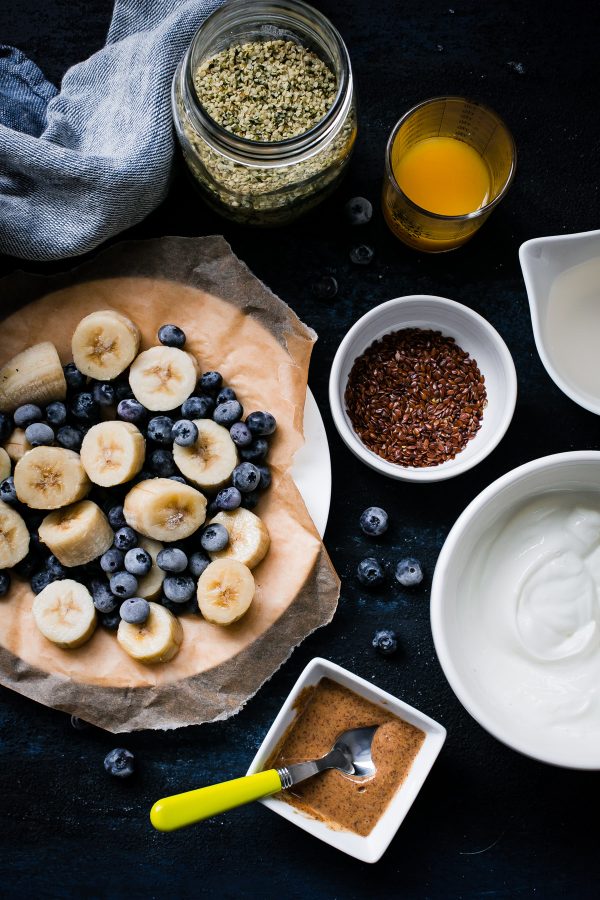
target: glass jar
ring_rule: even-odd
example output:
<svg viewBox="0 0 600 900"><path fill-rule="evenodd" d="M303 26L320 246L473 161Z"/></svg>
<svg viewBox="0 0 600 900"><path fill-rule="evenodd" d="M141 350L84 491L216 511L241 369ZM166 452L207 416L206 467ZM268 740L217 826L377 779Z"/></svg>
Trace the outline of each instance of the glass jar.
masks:
<svg viewBox="0 0 600 900"><path fill-rule="evenodd" d="M285 224L317 205L336 187L349 161L356 137L356 110L351 66L347 50L338 32L320 12L299 0L231 0L207 19L197 32L174 77L172 99L175 128L188 166L207 203L219 213L240 223L267 226ZM325 116L307 131L297 136L274 142L261 142L240 137L227 130L208 115L194 87L194 75L201 63L228 47L248 42L284 40L303 45L317 55L335 74L337 85L336 97Z"/></svg>

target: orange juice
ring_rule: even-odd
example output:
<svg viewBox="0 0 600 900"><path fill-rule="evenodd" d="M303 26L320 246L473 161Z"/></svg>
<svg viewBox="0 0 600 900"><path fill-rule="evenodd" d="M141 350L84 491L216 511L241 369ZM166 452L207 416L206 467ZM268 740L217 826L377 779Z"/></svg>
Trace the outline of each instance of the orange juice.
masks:
<svg viewBox="0 0 600 900"><path fill-rule="evenodd" d="M489 169L477 151L466 143L453 137L441 136L425 139L411 146L394 163L393 171L400 188L409 199L423 209L439 215L458 216L474 212L489 202L491 185Z"/></svg>

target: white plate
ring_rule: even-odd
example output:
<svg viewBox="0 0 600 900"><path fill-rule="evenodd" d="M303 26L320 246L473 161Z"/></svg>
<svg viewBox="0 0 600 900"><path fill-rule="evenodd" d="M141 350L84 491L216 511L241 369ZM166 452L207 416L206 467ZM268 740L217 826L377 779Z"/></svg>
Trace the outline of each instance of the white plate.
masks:
<svg viewBox="0 0 600 900"><path fill-rule="evenodd" d="M292 468L292 475L319 534L323 538L327 523L330 507L332 479L330 453L324 424L314 396L309 388L307 389L304 418L305 443L295 455Z"/></svg>

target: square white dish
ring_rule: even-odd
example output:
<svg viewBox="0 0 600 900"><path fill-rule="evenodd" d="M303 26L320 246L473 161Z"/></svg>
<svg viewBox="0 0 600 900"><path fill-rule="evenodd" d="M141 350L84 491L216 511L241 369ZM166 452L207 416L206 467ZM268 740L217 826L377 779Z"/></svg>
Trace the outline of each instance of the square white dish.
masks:
<svg viewBox="0 0 600 900"><path fill-rule="evenodd" d="M295 808L275 795L261 800L264 805L294 824L332 846L364 862L375 863L381 858L405 817L432 767L446 738L446 729L426 715L358 676L329 661L316 657L308 664L296 682L253 759L247 774L253 774L263 770L267 761L295 718L294 706L301 691L318 683L322 678L326 677L421 729L425 734L425 739L404 782L399 788L370 834L362 836L346 830L334 828Z"/></svg>

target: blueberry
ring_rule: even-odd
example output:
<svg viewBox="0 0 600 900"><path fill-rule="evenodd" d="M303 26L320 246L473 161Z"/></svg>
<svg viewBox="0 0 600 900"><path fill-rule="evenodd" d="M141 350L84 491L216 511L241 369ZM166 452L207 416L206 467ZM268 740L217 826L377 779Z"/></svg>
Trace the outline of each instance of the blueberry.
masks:
<svg viewBox="0 0 600 900"><path fill-rule="evenodd" d="M125 570L136 577L142 577L148 574L152 566L152 558L148 552L140 546L127 551L125 556L124 563Z"/></svg>
<svg viewBox="0 0 600 900"><path fill-rule="evenodd" d="M212 517L217 514L220 510L216 502L216 497L215 499L210 500L208 504L206 514L206 518L208 519Z"/></svg>
<svg viewBox="0 0 600 900"><path fill-rule="evenodd" d="M179 475L173 475L169 476L170 479L182 484L187 484L186 480L183 476Z"/></svg>
<svg viewBox="0 0 600 900"><path fill-rule="evenodd" d="M167 416L155 416L148 422L147 433L148 438L156 443L163 445L170 445L172 441L171 435L174 424L173 420Z"/></svg>
<svg viewBox="0 0 600 900"><path fill-rule="evenodd" d="M251 462L258 462L266 457L269 447L268 443L265 438L258 437L248 446L240 448L240 455L243 460Z"/></svg>
<svg viewBox="0 0 600 900"><path fill-rule="evenodd" d="M162 606L174 614L174 615L179 616L183 612L183 608L181 604L174 602L162 594L159 601Z"/></svg>
<svg viewBox="0 0 600 900"><path fill-rule="evenodd" d="M54 430L47 424L38 422L30 425L25 429L25 439L34 447L48 445L52 444L55 438Z"/></svg>
<svg viewBox="0 0 600 900"><path fill-rule="evenodd" d="M67 573L65 568L55 555L50 555L46 561L46 568L47 570L54 580L59 580L67 577Z"/></svg>
<svg viewBox="0 0 600 900"><path fill-rule="evenodd" d="M360 526L363 532L370 536L379 536L385 533L388 527L388 515L381 507L368 507L362 514L360 518Z"/></svg>
<svg viewBox="0 0 600 900"><path fill-rule="evenodd" d="M126 749L122 748L116 748L109 752L104 760L104 767L107 773L114 777L123 778L131 776L134 772L135 768L134 761L134 755Z"/></svg>
<svg viewBox="0 0 600 900"><path fill-rule="evenodd" d="M17 408L13 414L14 426L26 429L30 424L43 421L43 413L39 406L32 404L26 404Z"/></svg>
<svg viewBox="0 0 600 900"><path fill-rule="evenodd" d="M233 486L237 488L243 493L251 492L258 487L260 480L260 473L257 467L252 462L243 462L235 468L232 473L232 478Z"/></svg>
<svg viewBox="0 0 600 900"><path fill-rule="evenodd" d="M397 650L397 638L396 634L393 630L383 629L375 632L372 641L372 646L382 655L386 656L394 654Z"/></svg>
<svg viewBox="0 0 600 900"><path fill-rule="evenodd" d="M164 571L175 573L181 573L187 568L188 560L186 553L181 549L173 547L168 547L159 551L156 561L158 566Z"/></svg>
<svg viewBox="0 0 600 900"><path fill-rule="evenodd" d="M210 559L201 551L196 551L190 556L188 564L189 570L193 577L197 579L207 567L210 563Z"/></svg>
<svg viewBox="0 0 600 900"><path fill-rule="evenodd" d="M239 507L242 500L242 495L236 487L230 487L222 489L218 492L215 498L215 503L219 510L231 511Z"/></svg>
<svg viewBox="0 0 600 900"><path fill-rule="evenodd" d="M360 561L357 568L357 578L362 585L369 587L374 587L382 584L385 579L385 574L382 566L377 558L369 557Z"/></svg>
<svg viewBox="0 0 600 900"><path fill-rule="evenodd" d="M77 427L67 425L60 428L56 437L57 443L62 447L66 449L78 451L80 449L84 435L81 429Z"/></svg>
<svg viewBox="0 0 600 900"><path fill-rule="evenodd" d="M20 562L13 566L13 570L16 574L25 579L29 579L39 565L39 559L35 553L28 553Z"/></svg>
<svg viewBox="0 0 600 900"><path fill-rule="evenodd" d="M118 606L119 600L113 594L110 589L108 582L103 579L95 579L90 582L90 590L95 607L99 612L109 614L114 612Z"/></svg>
<svg viewBox="0 0 600 900"><path fill-rule="evenodd" d="M182 415L186 418L193 419L206 418L211 414L215 406L214 400L210 397L205 395L199 396L192 396L185 400L181 408Z"/></svg>
<svg viewBox="0 0 600 900"><path fill-rule="evenodd" d="M174 443L180 446L192 446L198 440L198 429L192 420L184 419L180 419L173 425L171 437Z"/></svg>
<svg viewBox="0 0 600 900"><path fill-rule="evenodd" d="M177 326L172 324L167 324L160 327L158 331L158 339L163 345L182 349L186 342L186 336L183 330Z"/></svg>
<svg viewBox="0 0 600 900"><path fill-rule="evenodd" d="M334 298L338 292L338 282L333 276L325 274L314 280L311 286L312 291L315 297L320 300L329 300Z"/></svg>
<svg viewBox="0 0 600 900"><path fill-rule="evenodd" d="M83 373L79 371L74 362L71 362L64 366L63 369L67 385L71 390L78 391L85 387L87 379Z"/></svg>
<svg viewBox="0 0 600 900"><path fill-rule="evenodd" d="M237 400L237 396L235 390L230 387L225 387L220 390L217 396L216 400L216 404L219 405L224 403L228 401L233 401Z"/></svg>
<svg viewBox="0 0 600 900"><path fill-rule="evenodd" d="M415 586L421 583L423 579L423 572L420 562L414 558L404 558L396 565L395 575L396 579L402 586L407 587Z"/></svg>
<svg viewBox="0 0 600 900"><path fill-rule="evenodd" d="M362 197L354 197L347 202L344 208L344 212L348 222L352 225L361 225L366 224L372 219L373 208L370 201Z"/></svg>
<svg viewBox="0 0 600 900"><path fill-rule="evenodd" d="M264 464L260 464L262 465L257 465L260 475L259 490L266 490L271 484L272 479L271 472L268 466Z"/></svg>
<svg viewBox="0 0 600 900"><path fill-rule="evenodd" d="M218 392L222 385L222 375L215 371L210 371L203 374L200 379L199 384L202 389L203 390L211 392Z"/></svg>
<svg viewBox="0 0 600 900"><path fill-rule="evenodd" d="M34 594L38 594L51 583L54 579L50 573L46 570L42 570L32 575L30 581L31 588Z"/></svg>
<svg viewBox="0 0 600 900"><path fill-rule="evenodd" d="M238 400L229 400L218 405L214 411L213 416L214 421L223 426L229 427L240 420L243 414L243 408Z"/></svg>
<svg viewBox="0 0 600 900"><path fill-rule="evenodd" d="M74 417L83 421L92 422L97 418L98 412L98 408L92 393L88 392L83 392L76 395L73 400L71 407L71 412Z"/></svg>
<svg viewBox="0 0 600 900"><path fill-rule="evenodd" d="M124 552L126 552L136 546L138 542L138 538L136 533L130 526L125 526L115 531L114 544L116 548Z"/></svg>
<svg viewBox="0 0 600 900"><path fill-rule="evenodd" d="M99 618L100 624L108 630L115 631L118 629L121 620L118 611L113 611L109 613L100 613ZM118 601L116 601L116 605L118 605Z"/></svg>
<svg viewBox="0 0 600 900"><path fill-rule="evenodd" d="M177 473L177 468L174 460L173 453L169 450L162 448L154 450L151 454L149 464L151 469L157 476L167 478Z"/></svg>
<svg viewBox="0 0 600 900"><path fill-rule="evenodd" d="M17 502L17 497L13 475L9 476L0 483L0 498L3 502L11 504Z"/></svg>
<svg viewBox="0 0 600 900"><path fill-rule="evenodd" d="M7 593L10 587L11 581L11 577L10 572L6 571L0 571L0 597L4 597Z"/></svg>
<svg viewBox="0 0 600 900"><path fill-rule="evenodd" d="M108 574L113 574L123 568L124 560L124 556L123 552L115 547L112 547L100 557L100 566L103 571Z"/></svg>
<svg viewBox="0 0 600 900"><path fill-rule="evenodd" d="M55 401L48 405L45 410L45 418L49 424L55 427L60 427L66 422L67 416L67 409L65 404L59 401Z"/></svg>
<svg viewBox="0 0 600 900"><path fill-rule="evenodd" d="M144 420L146 413L146 409L139 401L134 398L124 398L119 401L117 408L117 416L121 420L135 424L139 424Z"/></svg>
<svg viewBox="0 0 600 900"><path fill-rule="evenodd" d="M93 397L96 403L101 407L105 407L112 406L115 402L116 396L114 386L109 382L103 382L99 381L94 384L93 391Z"/></svg>
<svg viewBox="0 0 600 900"><path fill-rule="evenodd" d="M136 595L138 588L138 581L131 573L122 571L115 574L110 578L110 589L113 594L120 599L127 599Z"/></svg>
<svg viewBox="0 0 600 900"><path fill-rule="evenodd" d="M150 613L150 606L146 599L137 597L127 599L120 605L120 617L127 623L135 625L143 625L147 620Z"/></svg>
<svg viewBox="0 0 600 900"><path fill-rule="evenodd" d="M0 413L0 443L4 443L8 439L12 432L13 428L13 424L12 417L5 413Z"/></svg>
<svg viewBox="0 0 600 900"><path fill-rule="evenodd" d="M124 509L122 504L118 504L111 507L108 512L108 520L111 526L115 530L128 526L124 516Z"/></svg>
<svg viewBox="0 0 600 900"><path fill-rule="evenodd" d="M370 246L362 244L355 247L350 251L350 259L354 264L361 265L367 265L372 261L374 254L373 250Z"/></svg>
<svg viewBox="0 0 600 900"><path fill-rule="evenodd" d="M70 723L72 727L76 730L80 731L85 730L90 727L89 723L82 719L72 714L70 718Z"/></svg>
<svg viewBox="0 0 600 900"><path fill-rule="evenodd" d="M240 447L248 447L252 442L252 434L245 423L241 422L235 422L230 429L230 436L235 444Z"/></svg>
<svg viewBox="0 0 600 900"><path fill-rule="evenodd" d="M218 523L213 523L204 528L201 535L200 540L202 548L208 552L217 552L226 548L229 542L229 533L225 527Z"/></svg>
<svg viewBox="0 0 600 900"><path fill-rule="evenodd" d="M126 378L122 380L114 382L115 394L115 399L118 404L125 399L135 399L129 383Z"/></svg>
<svg viewBox="0 0 600 900"><path fill-rule="evenodd" d="M167 599L177 604L188 602L192 597L196 590L196 584L193 578L187 575L170 575L165 578L163 584L163 591Z"/></svg>
<svg viewBox="0 0 600 900"><path fill-rule="evenodd" d="M251 432L255 435L260 436L264 436L271 435L276 430L277 424L274 416L267 412L257 412L249 413L246 419L246 424Z"/></svg>
<svg viewBox="0 0 600 900"><path fill-rule="evenodd" d="M252 491L242 495L242 499L241 506L246 509L251 510L255 508L258 504L260 499L260 494L256 491Z"/></svg>

